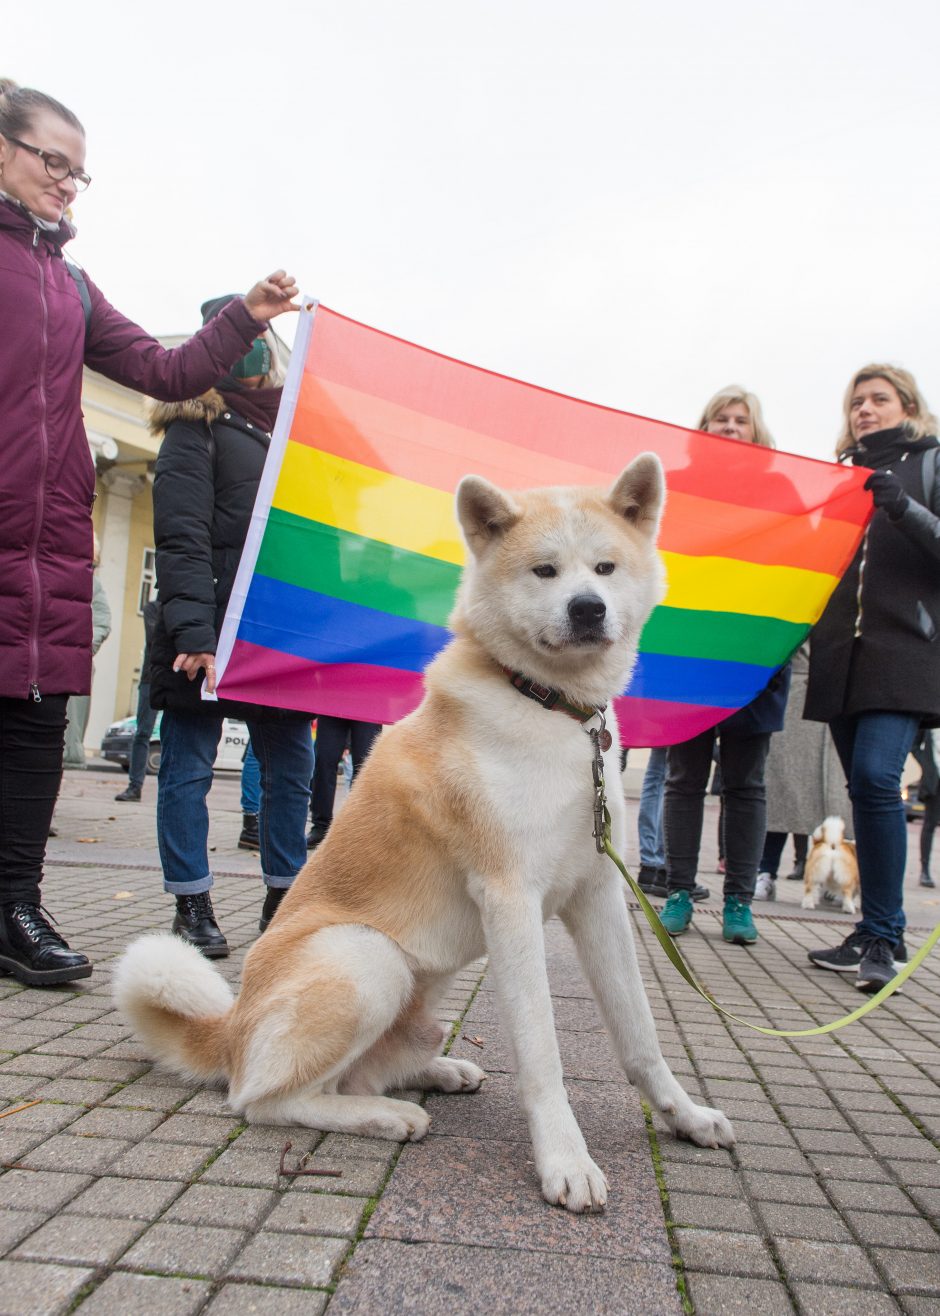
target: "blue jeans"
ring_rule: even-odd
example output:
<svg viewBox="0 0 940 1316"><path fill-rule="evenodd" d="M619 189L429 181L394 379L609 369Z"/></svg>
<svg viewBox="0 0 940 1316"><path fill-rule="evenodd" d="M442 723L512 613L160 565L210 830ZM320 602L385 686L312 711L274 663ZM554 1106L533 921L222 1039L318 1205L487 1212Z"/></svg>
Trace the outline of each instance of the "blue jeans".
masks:
<svg viewBox="0 0 940 1316"><path fill-rule="evenodd" d="M136 729L131 748L129 767L129 785L141 791L146 777L151 737L156 718L156 711L150 706L150 682L139 683L136 716Z"/></svg>
<svg viewBox="0 0 940 1316"><path fill-rule="evenodd" d="M903 884L907 851L907 829L901 793L902 772L919 726L919 716L892 712L869 712L836 718L829 725L847 780L852 803L861 890L862 918L855 927L861 934L896 941L904 931Z"/></svg>
<svg viewBox="0 0 940 1316"><path fill-rule="evenodd" d="M641 865L662 869L666 864L663 828L663 793L666 773L667 747L656 747L651 750L641 789L638 819L638 834Z"/></svg>
<svg viewBox="0 0 940 1316"><path fill-rule="evenodd" d="M261 787L261 772L260 765L249 740L243 759L243 763L241 775L241 809L243 814L258 815L260 811Z"/></svg>
<svg viewBox="0 0 940 1316"><path fill-rule="evenodd" d="M174 894L196 894L209 890L214 883L208 861L208 810L206 801L213 777L213 765L222 731L223 717L210 715L164 711L161 728L161 762L158 783L157 820L158 843L164 875L164 889ZM313 757L309 720L285 717L279 720L247 723L252 745L260 765L262 794L259 825L262 872L265 883L271 887L288 888L307 859L305 831Z"/></svg>

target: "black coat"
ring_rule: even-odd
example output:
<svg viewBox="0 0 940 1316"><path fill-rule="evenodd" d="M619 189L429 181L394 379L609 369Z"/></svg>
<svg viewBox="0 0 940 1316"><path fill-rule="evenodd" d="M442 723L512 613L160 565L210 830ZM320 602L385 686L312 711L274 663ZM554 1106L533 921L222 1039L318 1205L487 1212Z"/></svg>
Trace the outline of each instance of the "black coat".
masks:
<svg viewBox="0 0 940 1316"><path fill-rule="evenodd" d="M156 407L152 429L165 432L156 464L153 495L159 614L151 648L151 706L254 720L276 720L297 713L229 700L207 701L201 700L202 673L193 681L171 669L179 653L215 653L245 540L270 440L269 435L230 409L220 393L213 391L193 401Z"/></svg>
<svg viewBox="0 0 940 1316"><path fill-rule="evenodd" d="M940 462L927 500L924 473L925 453L938 445L937 438L911 439L903 427L866 438L868 451L854 454L854 464L890 470L897 476L910 500L900 520L891 521L884 510L875 511L860 547L811 635L808 691L804 717L829 723L834 717L874 711L892 711L918 715L925 726L940 724Z"/></svg>

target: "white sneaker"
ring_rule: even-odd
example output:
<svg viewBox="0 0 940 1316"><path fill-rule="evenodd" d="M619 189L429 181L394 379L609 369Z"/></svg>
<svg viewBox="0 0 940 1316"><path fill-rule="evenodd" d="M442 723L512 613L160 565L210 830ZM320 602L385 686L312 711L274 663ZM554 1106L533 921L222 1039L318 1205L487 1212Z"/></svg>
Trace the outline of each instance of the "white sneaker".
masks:
<svg viewBox="0 0 940 1316"><path fill-rule="evenodd" d="M760 872L757 876L754 895L755 900L775 901L776 897L776 885L775 880L771 874L767 872Z"/></svg>

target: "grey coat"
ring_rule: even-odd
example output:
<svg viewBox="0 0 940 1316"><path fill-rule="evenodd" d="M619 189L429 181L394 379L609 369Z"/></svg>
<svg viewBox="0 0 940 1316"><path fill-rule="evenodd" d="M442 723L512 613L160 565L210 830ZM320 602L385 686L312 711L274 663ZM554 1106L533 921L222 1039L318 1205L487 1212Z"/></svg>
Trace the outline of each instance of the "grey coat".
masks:
<svg viewBox="0 0 940 1316"><path fill-rule="evenodd" d="M785 715L783 732L772 735L765 773L767 800L767 831L810 835L826 816L837 815L845 819L848 837L853 837L852 813L843 771L828 727L825 723L804 721L803 716L809 669L808 649L805 643L793 658L790 694Z"/></svg>

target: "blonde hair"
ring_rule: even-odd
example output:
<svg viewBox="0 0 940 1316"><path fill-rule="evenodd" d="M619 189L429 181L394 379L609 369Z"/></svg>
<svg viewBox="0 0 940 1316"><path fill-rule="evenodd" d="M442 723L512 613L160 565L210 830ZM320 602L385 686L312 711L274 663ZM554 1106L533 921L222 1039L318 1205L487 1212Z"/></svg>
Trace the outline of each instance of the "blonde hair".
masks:
<svg viewBox="0 0 940 1316"><path fill-rule="evenodd" d="M706 405L695 428L705 430L717 414L728 405L742 404L747 408L754 435L753 443L768 448L775 448L776 444L764 421L761 405L757 396L738 385L731 384L714 395Z"/></svg>
<svg viewBox="0 0 940 1316"><path fill-rule="evenodd" d="M883 364L870 364L857 371L852 378L843 399L843 427L836 446L836 456L840 457L857 442L852 435L850 425L852 397L859 384L874 379L883 379L895 389L906 413L904 424L912 439L920 438L937 432L938 424L936 417L930 413L927 403L920 391L912 374L900 367Z"/></svg>

